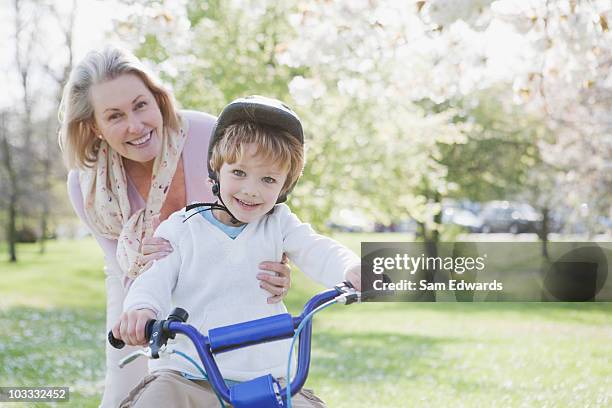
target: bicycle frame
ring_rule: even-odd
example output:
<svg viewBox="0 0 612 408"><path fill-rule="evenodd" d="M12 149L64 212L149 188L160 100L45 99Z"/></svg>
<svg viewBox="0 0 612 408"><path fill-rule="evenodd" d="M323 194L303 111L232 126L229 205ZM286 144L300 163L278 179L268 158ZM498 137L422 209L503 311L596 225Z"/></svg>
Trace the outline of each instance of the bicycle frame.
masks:
<svg viewBox="0 0 612 408"><path fill-rule="evenodd" d="M207 337L194 327L177 319L172 319L148 322L146 330L150 345L152 358L158 358L160 348L177 333L187 336L192 342L205 369L210 384L221 398L236 408L281 408L286 406L287 396L287 387L281 387L277 379L273 378L270 374L229 386L225 383L213 355L266 342L284 339L293 337L300 323L316 308L335 299L342 303L349 304L360 300L360 293L355 291L349 284L343 284L314 296L307 302L301 314L295 317L287 313L217 328L209 330ZM311 353L312 321L308 320L303 326L299 336L297 372L290 384L291 396L300 391L308 375ZM109 340L116 348L121 342L113 338L110 331Z"/></svg>

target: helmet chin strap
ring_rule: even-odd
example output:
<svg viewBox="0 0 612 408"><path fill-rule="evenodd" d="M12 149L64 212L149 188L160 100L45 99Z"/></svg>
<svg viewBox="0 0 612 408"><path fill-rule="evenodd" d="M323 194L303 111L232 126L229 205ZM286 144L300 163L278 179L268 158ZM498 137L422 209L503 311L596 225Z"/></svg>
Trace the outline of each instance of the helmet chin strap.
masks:
<svg viewBox="0 0 612 408"><path fill-rule="evenodd" d="M221 197L220 186L220 182L216 180L215 179L212 190L213 192L221 203L220 205L218 204L218 209L222 210L228 213L231 217L230 222L235 225L241 223L238 219L234 216L226 205Z"/></svg>
<svg viewBox="0 0 612 408"><path fill-rule="evenodd" d="M214 179L212 190L213 194L217 197L221 204L217 202L213 203L208 202L200 203L194 203L186 206L186 210L188 211L195 208L205 206L210 207L208 208L202 209L192 214L182 222L185 222L194 215L206 211L211 211L215 209L224 211L229 214L231 218L230 222L235 225L241 223L231 212L227 207L223 201L221 197L220 190L220 183Z"/></svg>

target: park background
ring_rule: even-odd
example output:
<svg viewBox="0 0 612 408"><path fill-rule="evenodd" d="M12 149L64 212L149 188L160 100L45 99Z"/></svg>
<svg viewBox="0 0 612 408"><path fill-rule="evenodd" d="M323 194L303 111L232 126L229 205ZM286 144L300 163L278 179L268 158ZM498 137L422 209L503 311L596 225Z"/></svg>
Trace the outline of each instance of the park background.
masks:
<svg viewBox="0 0 612 408"><path fill-rule="evenodd" d="M360 241L537 240L611 240L612 142L612 5L607 1L554 0L300 1L94 1L3 0L0 18L0 73L5 86L0 97L0 260L0 386L71 386L71 406L97 406L104 379L104 290L101 251L76 219L67 199L64 170L57 145L57 113L62 87L72 66L89 50L110 41L123 44L146 62L174 92L181 107L216 114L232 98L257 93L282 99L295 109L303 120L308 148L305 173L289 202L302 219L359 251ZM606 303L474 303L364 304L328 310L315 319L314 361L308 384L333 407L475 406L609 406L612 400L612 307ZM522 234L493 233L483 214L487 209L508 210L529 227ZM296 271L287 304L293 313L318 289Z"/></svg>

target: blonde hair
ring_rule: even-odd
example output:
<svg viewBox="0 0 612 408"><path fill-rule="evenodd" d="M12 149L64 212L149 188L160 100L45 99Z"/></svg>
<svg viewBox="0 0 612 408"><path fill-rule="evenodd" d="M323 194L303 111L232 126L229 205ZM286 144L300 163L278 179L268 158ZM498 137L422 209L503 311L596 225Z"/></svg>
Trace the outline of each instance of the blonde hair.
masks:
<svg viewBox="0 0 612 408"><path fill-rule="evenodd" d="M119 47L111 46L101 51L90 51L80 63L73 68L68 81L64 88L58 115L61 126L58 139L65 163L68 169L83 167L91 167L97 159L97 154L101 141L95 134L95 126L94 111L90 98L90 91L92 86L118 77L125 74L133 74L139 77L154 96L162 115L164 126L178 131L180 127L180 120L177 114L174 100L171 94L163 88L159 80L146 69L139 59L130 52Z"/></svg>
<svg viewBox="0 0 612 408"><path fill-rule="evenodd" d="M304 167L305 158L303 144L287 132L276 128L251 122L240 122L228 126L225 130L221 139L215 144L211 153L210 162L211 169L218 174L223 163L231 164L241 160L245 153L246 144L254 143L257 147L256 156L262 155L264 160L274 164L284 171L289 172L280 194L283 194L298 181Z"/></svg>

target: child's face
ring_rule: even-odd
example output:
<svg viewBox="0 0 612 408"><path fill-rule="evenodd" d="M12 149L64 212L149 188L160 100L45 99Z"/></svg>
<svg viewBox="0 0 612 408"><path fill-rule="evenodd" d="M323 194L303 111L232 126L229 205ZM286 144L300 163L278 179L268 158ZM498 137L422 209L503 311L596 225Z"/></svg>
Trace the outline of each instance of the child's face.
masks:
<svg viewBox="0 0 612 408"><path fill-rule="evenodd" d="M270 211L276 203L286 179L287 171L283 170L273 163L263 161L263 157L255 155L257 148L255 144L247 144L245 148L243 157L235 163L229 164L224 162L219 172L219 179L221 187L221 197L223 202L237 219L244 223L252 222L258 219ZM219 220L227 225L231 225L231 216L222 210L215 213Z"/></svg>

